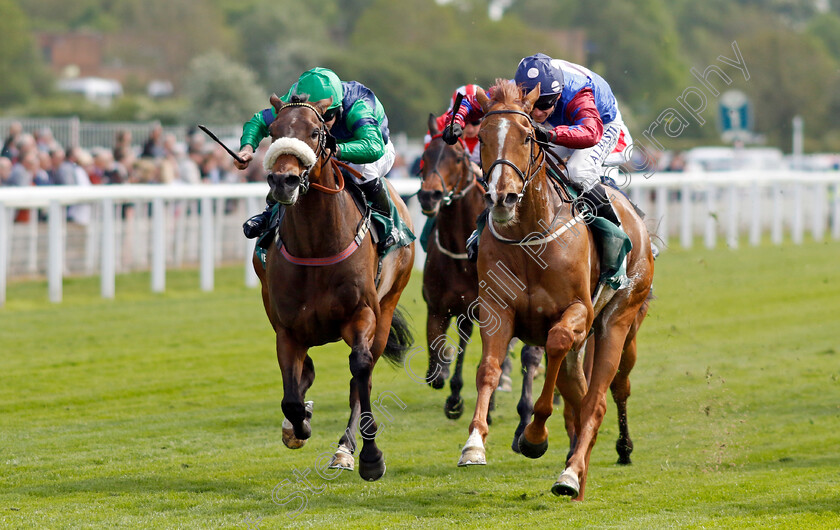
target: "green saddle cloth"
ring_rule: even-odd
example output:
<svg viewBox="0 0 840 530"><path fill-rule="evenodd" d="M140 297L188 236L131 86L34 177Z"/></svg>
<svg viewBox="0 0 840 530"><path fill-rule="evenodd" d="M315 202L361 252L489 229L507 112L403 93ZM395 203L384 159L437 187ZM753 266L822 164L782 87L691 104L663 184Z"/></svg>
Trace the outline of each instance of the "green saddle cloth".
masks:
<svg viewBox="0 0 840 530"><path fill-rule="evenodd" d="M424 226L419 239L420 244L424 252L428 252L428 245L429 239L434 228L436 224L436 217L431 217L426 219Z"/></svg>
<svg viewBox="0 0 840 530"><path fill-rule="evenodd" d="M389 193L390 216L387 216L374 209L371 210L372 227L376 230L380 242L389 237L393 238L394 244L385 249L384 253L380 253L380 257L386 256L395 249L410 245L416 238L414 234L408 227L400 215Z"/></svg>
<svg viewBox="0 0 840 530"><path fill-rule="evenodd" d="M610 287L617 290L626 284L627 279L626 272L626 257L632 248L632 243L628 235L620 228L608 220L600 217L595 217L587 224L599 249L601 272L599 282L604 282ZM579 194L549 170L548 175L568 192L572 198L576 199ZM487 216L483 214L479 219L477 230L482 235ZM608 180L603 179L601 181L619 191L617 187Z"/></svg>
<svg viewBox="0 0 840 530"><path fill-rule="evenodd" d="M617 290L623 286L627 280L626 271L626 257L632 248L632 243L629 237L623 230L607 219L600 217L593 217L588 225L593 234L594 239L599 248L601 271L599 282L604 282L610 287ZM561 185L570 195L574 199L578 198L579 193L569 186L550 169L547 175ZM612 179L602 177L601 182L621 192Z"/></svg>
<svg viewBox="0 0 840 530"><path fill-rule="evenodd" d="M380 242L389 237L393 238L394 244L386 248L384 253L380 252L380 258L387 256L392 250L409 245L415 240L415 236L402 219L391 197L389 195L389 203L391 215L387 216L374 209L371 209L371 227L376 233ZM283 206L278 203L273 206L268 229L257 240L255 251L265 268L266 250L270 245L283 214ZM278 238L277 242L278 248L282 243Z"/></svg>

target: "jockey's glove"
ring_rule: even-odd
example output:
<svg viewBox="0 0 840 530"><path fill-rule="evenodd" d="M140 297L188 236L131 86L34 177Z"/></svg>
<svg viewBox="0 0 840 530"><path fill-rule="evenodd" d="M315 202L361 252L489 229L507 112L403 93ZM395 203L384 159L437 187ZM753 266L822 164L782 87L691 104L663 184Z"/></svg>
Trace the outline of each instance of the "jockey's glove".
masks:
<svg viewBox="0 0 840 530"><path fill-rule="evenodd" d="M449 145L454 145L462 135L463 130L461 125L457 123L452 123L451 127L448 126L444 128L442 135L442 139Z"/></svg>
<svg viewBox="0 0 840 530"><path fill-rule="evenodd" d="M546 143L553 142L554 134L553 128L541 125L542 124L534 124L534 136L538 143Z"/></svg>

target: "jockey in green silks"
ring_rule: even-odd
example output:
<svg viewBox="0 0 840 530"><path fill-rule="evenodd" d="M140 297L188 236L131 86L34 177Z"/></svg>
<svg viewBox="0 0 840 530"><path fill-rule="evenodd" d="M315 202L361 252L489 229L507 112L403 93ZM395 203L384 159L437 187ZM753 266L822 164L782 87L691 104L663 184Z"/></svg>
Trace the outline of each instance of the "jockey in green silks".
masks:
<svg viewBox="0 0 840 530"><path fill-rule="evenodd" d="M325 68L316 67L303 73L285 95L279 99L288 103L293 95L308 95L308 101L315 102L332 98L332 102L323 116L326 127L336 140L337 146L334 157L349 164L361 174L361 179L352 177L362 190L373 207L389 216L390 208L387 186L380 180L390 171L396 156L395 150L389 138L388 120L382 104L370 89L355 81L342 82L334 72ZM234 162L238 169L247 168L260 141L269 134L268 127L276 117L276 111L272 106L255 114L243 127L239 155L244 163ZM257 238L267 229L273 205L270 201L264 212L247 220L242 227L247 238Z"/></svg>

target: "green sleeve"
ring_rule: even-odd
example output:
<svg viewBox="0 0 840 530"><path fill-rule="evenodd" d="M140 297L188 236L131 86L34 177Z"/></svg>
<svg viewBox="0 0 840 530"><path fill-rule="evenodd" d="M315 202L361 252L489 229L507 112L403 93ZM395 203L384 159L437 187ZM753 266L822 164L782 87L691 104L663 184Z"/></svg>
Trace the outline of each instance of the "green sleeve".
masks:
<svg viewBox="0 0 840 530"><path fill-rule="evenodd" d="M362 101L357 101L348 113L346 121L349 129L354 131L352 138L340 144L340 152L341 160L353 163L361 164L370 163L380 159L385 153L385 143L379 127L379 121L367 104ZM354 125L361 121L362 125L353 130Z"/></svg>
<svg viewBox="0 0 840 530"><path fill-rule="evenodd" d="M244 148L246 145L250 145L256 151L260 142L269 135L268 126L263 117L263 111L259 111L247 122L243 125L243 133L240 142L240 149ZM295 85L293 85L286 94L280 98L282 102L287 102ZM271 112L276 119L276 112L272 107Z"/></svg>
<svg viewBox="0 0 840 530"><path fill-rule="evenodd" d="M243 132L240 141L240 150L247 145L251 145L255 152L260 142L268 135L268 127L263 118L262 111L253 114L255 115L247 122L243 126Z"/></svg>

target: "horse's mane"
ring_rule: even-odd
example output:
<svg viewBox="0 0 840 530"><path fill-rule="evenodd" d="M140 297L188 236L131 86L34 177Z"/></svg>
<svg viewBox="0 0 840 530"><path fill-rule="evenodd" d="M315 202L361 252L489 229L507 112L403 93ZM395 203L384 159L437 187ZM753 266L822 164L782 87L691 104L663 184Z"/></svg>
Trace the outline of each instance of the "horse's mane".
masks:
<svg viewBox="0 0 840 530"><path fill-rule="evenodd" d="M492 94L491 101L504 104L517 104L521 106L523 99L522 90L512 80L498 78L492 90Z"/></svg>

